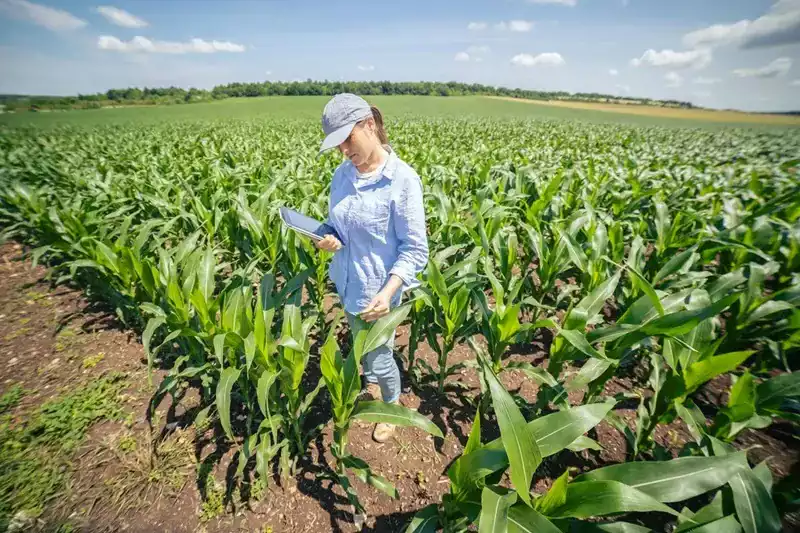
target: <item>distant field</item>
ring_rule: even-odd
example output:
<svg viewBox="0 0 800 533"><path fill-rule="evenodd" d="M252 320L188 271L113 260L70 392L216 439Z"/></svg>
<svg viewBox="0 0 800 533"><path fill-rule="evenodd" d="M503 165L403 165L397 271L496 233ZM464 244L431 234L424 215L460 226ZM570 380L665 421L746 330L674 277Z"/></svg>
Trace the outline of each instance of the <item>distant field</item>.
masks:
<svg viewBox="0 0 800 533"><path fill-rule="evenodd" d="M731 111L719 111L704 109L687 109L652 106L581 102L525 100L506 97L486 97L491 99L562 108L605 112L643 116L662 119L663 118L726 123L773 125L793 125L800 126L800 117L794 116L771 114L761 114Z"/></svg>
<svg viewBox="0 0 800 533"><path fill-rule="evenodd" d="M676 110L655 108L632 108L616 105L568 103L553 103L478 97L370 96L368 100L381 108L389 121L398 117L493 117L497 118L575 120L597 123L618 123L651 126L717 128L730 126L753 127L789 127L800 124L800 119L792 117L750 115L745 113ZM187 105L126 107L91 110L60 111L0 115L0 123L14 127L21 126L51 127L61 125L88 126L122 124L149 124L167 122L190 122L194 121L283 119L296 118L318 120L328 97L301 96L295 97L242 98Z"/></svg>

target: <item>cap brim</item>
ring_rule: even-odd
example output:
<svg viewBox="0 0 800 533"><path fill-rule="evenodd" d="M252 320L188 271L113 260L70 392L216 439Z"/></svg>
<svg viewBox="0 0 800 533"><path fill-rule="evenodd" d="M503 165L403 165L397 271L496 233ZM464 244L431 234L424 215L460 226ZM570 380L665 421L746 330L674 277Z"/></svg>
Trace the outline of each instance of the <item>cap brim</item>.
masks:
<svg viewBox="0 0 800 533"><path fill-rule="evenodd" d="M327 135L323 141L319 152L320 154L326 151L336 147L343 143L348 137L356 124L347 124Z"/></svg>

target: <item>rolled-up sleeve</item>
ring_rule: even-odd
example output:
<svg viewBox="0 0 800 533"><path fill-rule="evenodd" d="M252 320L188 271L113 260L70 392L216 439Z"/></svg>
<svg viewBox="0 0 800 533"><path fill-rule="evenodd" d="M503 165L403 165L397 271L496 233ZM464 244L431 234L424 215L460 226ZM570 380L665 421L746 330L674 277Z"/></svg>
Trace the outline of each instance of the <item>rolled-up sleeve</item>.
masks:
<svg viewBox="0 0 800 533"><path fill-rule="evenodd" d="M405 289L413 288L419 285L417 276L426 266L429 254L425 217L422 184L420 178L414 173L404 173L398 197L394 203L395 231L399 243L397 259L388 274L395 274L403 280Z"/></svg>

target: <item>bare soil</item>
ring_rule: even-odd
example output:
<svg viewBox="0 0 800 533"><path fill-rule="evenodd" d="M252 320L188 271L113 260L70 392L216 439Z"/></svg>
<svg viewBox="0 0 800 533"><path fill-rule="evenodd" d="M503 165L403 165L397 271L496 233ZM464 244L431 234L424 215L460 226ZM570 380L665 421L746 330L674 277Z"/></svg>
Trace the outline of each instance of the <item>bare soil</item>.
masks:
<svg viewBox="0 0 800 533"><path fill-rule="evenodd" d="M68 520L77 531L178 532L286 532L355 531L349 506L342 490L325 477L331 463L329 426L318 436L296 479L272 480L260 499L233 496L223 509L204 503L201 494L216 493L197 476L203 462L221 457L214 475L223 491L226 470L236 453L211 429L197 432L191 424L198 396L191 388L178 406L172 406L169 396L157 407L152 434L145 413L154 388L148 384L145 353L136 335L122 328L112 315L87 301L79 290L53 285L46 279L47 270L22 258L23 247L11 242L0 247L0 395L17 382L30 391L16 409L20 416L53 395L111 371L126 372L129 385L122 398L128 415L125 421L96 424L75 456L69 484L40 519L39 529L49 531ZM446 397L439 397L432 383L413 390L405 373L401 403L431 418L447 436L437 440L416 429L399 428L391 441L380 445L371 439L372 426L357 424L350 432L351 453L367 461L375 472L394 482L400 495L397 501L356 480L355 484L369 517L363 531L401 531L418 509L440 500L449 487L445 471L466 443L475 411L472 401L480 388L476 372L467 367L447 380ZM603 421L594 435L604 450L562 454L547 460L535 481L535 490L544 491L567 467L581 471L625 460L626 441L617 431ZM764 431L746 431L735 445L742 448L755 446L750 459L766 459L777 480L790 474L800 457L793 435L778 424ZM691 437L680 420L657 430L655 439L675 454ZM503 373L504 385L528 401L534 401L538 387L517 370ZM546 339L537 339L529 345L515 346L511 358L546 365ZM713 381L702 395L712 403L724 402L729 383L722 379ZM634 376L615 378L605 390L609 395L643 386ZM448 359L449 365L474 359L468 346L458 346ZM416 355L436 369L436 353L423 343ZM397 350L405 355L409 329L402 327L398 333ZM616 410L633 427L636 405ZM496 428L484 428L484 439L496 437ZM152 377L157 386L165 371L157 370ZM319 411L324 416L326 399L321 395ZM582 394L569 398L578 403Z"/></svg>

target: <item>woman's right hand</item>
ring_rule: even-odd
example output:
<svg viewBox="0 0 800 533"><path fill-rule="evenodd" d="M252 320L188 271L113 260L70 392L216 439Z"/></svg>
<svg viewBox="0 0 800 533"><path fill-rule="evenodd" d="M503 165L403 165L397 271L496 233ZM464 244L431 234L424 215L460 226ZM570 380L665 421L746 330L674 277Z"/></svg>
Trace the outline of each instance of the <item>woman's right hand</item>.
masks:
<svg viewBox="0 0 800 533"><path fill-rule="evenodd" d="M332 252L336 252L343 247L342 243L333 235L329 234L324 237L324 238L316 243L317 248L325 251Z"/></svg>

